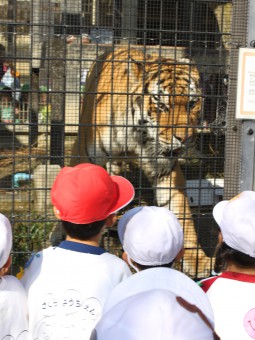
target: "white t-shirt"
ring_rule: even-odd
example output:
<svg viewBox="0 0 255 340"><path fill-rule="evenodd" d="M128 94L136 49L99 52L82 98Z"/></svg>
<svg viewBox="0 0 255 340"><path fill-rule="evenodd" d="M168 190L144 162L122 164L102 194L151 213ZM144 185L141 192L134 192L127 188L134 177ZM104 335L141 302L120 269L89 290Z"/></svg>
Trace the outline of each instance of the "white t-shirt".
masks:
<svg viewBox="0 0 255 340"><path fill-rule="evenodd" d="M28 338L28 325L27 302L27 296L24 288L17 278L13 276L7 275L0 278L0 339L27 340Z"/></svg>
<svg viewBox="0 0 255 340"><path fill-rule="evenodd" d="M206 293L211 303L214 312L215 320L215 328L218 335L220 336L221 340L248 340L255 339L255 275L251 275L231 272L223 272L221 275L209 278L201 281L202 288Z"/></svg>
<svg viewBox="0 0 255 340"><path fill-rule="evenodd" d="M203 312L213 326L214 324L214 318L212 309L208 298L206 295L196 283L186 275L174 269L162 267L158 267L154 268L146 269L135 274L119 284L110 294L104 306L103 313L105 313L121 301L136 294L151 290L158 289L168 290L173 293L183 298L192 304L194 304Z"/></svg>
<svg viewBox="0 0 255 340"><path fill-rule="evenodd" d="M76 340L80 339L84 340L89 339L92 329L101 316L102 308L106 299L114 287L123 280L132 275L126 263L114 255L105 252L102 248L90 246L74 242L64 241L57 247L50 247L34 255L25 269L25 274L21 280L27 290L28 296L29 318L29 332L32 340L38 340L43 339L52 340Z"/></svg>

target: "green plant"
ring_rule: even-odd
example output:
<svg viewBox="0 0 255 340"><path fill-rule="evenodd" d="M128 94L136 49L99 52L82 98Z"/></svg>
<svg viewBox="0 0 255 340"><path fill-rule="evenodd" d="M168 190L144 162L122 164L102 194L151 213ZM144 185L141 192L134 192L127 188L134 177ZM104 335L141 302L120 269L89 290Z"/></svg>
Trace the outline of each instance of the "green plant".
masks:
<svg viewBox="0 0 255 340"><path fill-rule="evenodd" d="M30 215L29 220L18 222L13 224L13 242L12 265L12 271L15 275L21 268L23 268L30 257L32 253L35 253L49 245L49 235L53 227L54 223L53 221L47 220L47 217L39 215Z"/></svg>

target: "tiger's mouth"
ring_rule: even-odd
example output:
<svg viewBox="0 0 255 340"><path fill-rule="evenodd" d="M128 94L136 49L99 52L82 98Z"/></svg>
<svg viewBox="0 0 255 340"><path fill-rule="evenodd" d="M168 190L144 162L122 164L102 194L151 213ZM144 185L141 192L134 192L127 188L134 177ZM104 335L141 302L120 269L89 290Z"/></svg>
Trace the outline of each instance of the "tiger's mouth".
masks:
<svg viewBox="0 0 255 340"><path fill-rule="evenodd" d="M161 156L172 158L178 158L181 153L183 149L183 148L180 147L180 148L174 150L168 149L170 150L166 150L161 153L163 155Z"/></svg>

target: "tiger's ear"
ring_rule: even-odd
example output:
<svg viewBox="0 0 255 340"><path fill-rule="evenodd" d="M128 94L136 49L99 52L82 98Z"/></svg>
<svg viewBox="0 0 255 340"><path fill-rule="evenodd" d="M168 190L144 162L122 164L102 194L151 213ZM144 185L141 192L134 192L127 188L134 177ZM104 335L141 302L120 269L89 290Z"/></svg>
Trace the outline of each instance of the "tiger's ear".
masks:
<svg viewBox="0 0 255 340"><path fill-rule="evenodd" d="M145 70L145 66L143 63L136 60L132 58L129 58L128 69L128 71L129 79L133 81L134 80L138 80L142 77L141 76Z"/></svg>

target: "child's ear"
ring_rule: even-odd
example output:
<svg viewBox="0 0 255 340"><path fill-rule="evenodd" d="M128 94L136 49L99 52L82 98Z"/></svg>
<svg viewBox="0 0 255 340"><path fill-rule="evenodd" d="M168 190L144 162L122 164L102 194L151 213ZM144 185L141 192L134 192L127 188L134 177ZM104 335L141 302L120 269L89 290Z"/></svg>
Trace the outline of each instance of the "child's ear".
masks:
<svg viewBox="0 0 255 340"><path fill-rule="evenodd" d="M10 255L7 261L4 266L0 269L0 277L5 275L9 273L8 272L10 268L12 262L12 258L11 255Z"/></svg>
<svg viewBox="0 0 255 340"><path fill-rule="evenodd" d="M105 225L107 227L109 227L114 226L112 225L116 222L117 218L116 214L112 214L108 216L106 220Z"/></svg>
<svg viewBox="0 0 255 340"><path fill-rule="evenodd" d="M218 236L218 242L220 245L223 241L223 237L221 231L219 231Z"/></svg>
<svg viewBox="0 0 255 340"><path fill-rule="evenodd" d="M175 258L176 259L173 261L178 262L183 258L185 251L185 250L183 247L179 252Z"/></svg>
<svg viewBox="0 0 255 340"><path fill-rule="evenodd" d="M60 213L56 207L54 205L53 210L54 214L57 219L61 219L60 214Z"/></svg>
<svg viewBox="0 0 255 340"><path fill-rule="evenodd" d="M129 266L128 258L127 257L127 253L124 251L122 254L122 260L125 261Z"/></svg>

